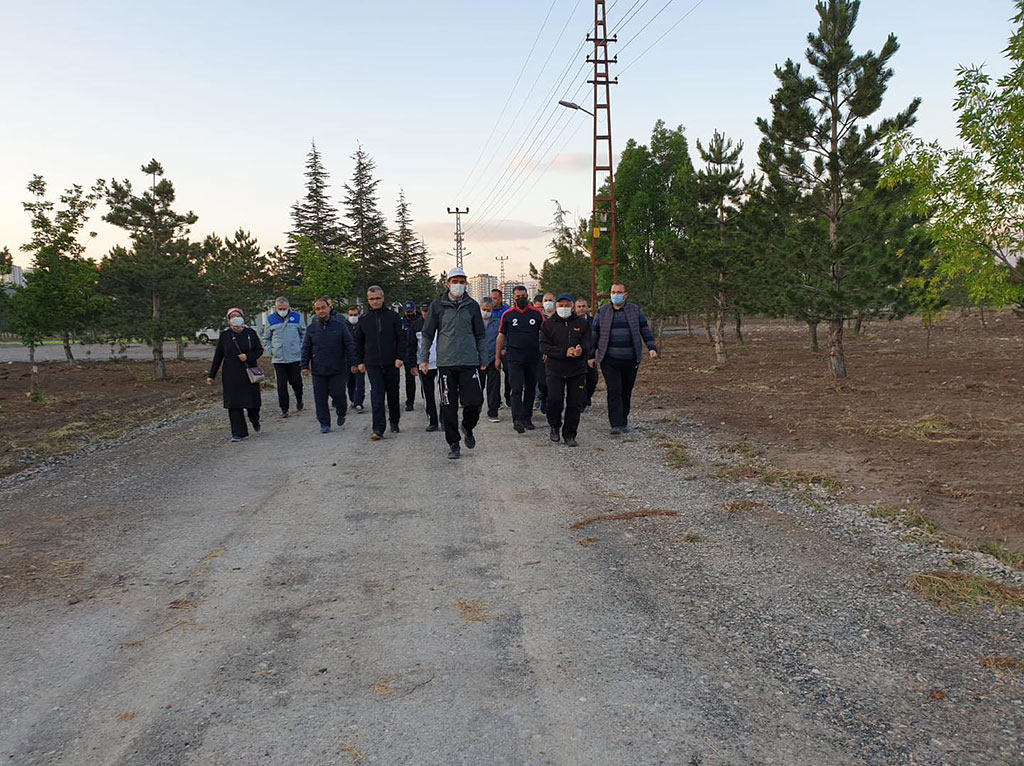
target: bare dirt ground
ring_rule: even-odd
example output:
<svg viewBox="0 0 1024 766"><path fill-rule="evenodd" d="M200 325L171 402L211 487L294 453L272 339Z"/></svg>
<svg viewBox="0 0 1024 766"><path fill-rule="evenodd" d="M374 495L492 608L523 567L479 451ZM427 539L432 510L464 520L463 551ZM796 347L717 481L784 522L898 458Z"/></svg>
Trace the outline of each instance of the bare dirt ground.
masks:
<svg viewBox="0 0 1024 766"><path fill-rule="evenodd" d="M728 367L715 368L713 351L704 338L665 333L662 361L643 367L637 402L670 418L683 413L713 427L716 443L750 459L740 473L778 479L810 477L846 485L846 500L918 509L945 531L978 544L995 543L1024 552L1024 322L1006 313L989 318L985 329L976 317L949 316L933 329L930 355L925 355L925 329L918 320L870 323L860 337L846 332L849 379L837 383L826 374L824 325L821 353L809 352L806 327L790 322L760 320L745 326L745 346L730 344Z"/></svg>
<svg viewBox="0 0 1024 766"><path fill-rule="evenodd" d="M0 363L0 478L28 468L52 456L118 437L136 426L207 406L220 396L220 386L207 387L204 383L208 360L167 361L168 379L155 380L152 362L103 362L74 365L56 361L39 364L43 399L37 402L28 398L30 371L29 363Z"/></svg>

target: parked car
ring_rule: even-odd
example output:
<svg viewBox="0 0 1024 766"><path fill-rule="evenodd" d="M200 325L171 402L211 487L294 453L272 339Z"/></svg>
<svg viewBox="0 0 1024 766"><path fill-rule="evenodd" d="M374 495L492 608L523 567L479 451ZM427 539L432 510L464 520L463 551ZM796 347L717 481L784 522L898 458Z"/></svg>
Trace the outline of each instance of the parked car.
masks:
<svg viewBox="0 0 1024 766"><path fill-rule="evenodd" d="M220 337L221 330L212 328L205 328L196 331L195 336L197 341L202 344L207 344L215 341Z"/></svg>

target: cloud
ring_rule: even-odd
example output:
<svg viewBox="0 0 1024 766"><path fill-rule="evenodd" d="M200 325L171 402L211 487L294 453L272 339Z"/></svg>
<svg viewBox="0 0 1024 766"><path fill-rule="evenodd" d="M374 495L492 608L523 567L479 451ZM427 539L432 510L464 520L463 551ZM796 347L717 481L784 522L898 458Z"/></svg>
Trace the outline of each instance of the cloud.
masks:
<svg viewBox="0 0 1024 766"><path fill-rule="evenodd" d="M549 236L548 227L523 221L505 219L484 221L474 227L471 217L463 222L464 229L467 229L467 241L478 242L498 242L531 240ZM445 239L453 240L455 224L453 220L436 222L432 221L417 223L416 230L426 238L434 240Z"/></svg>
<svg viewBox="0 0 1024 766"><path fill-rule="evenodd" d="M592 158L590 153L580 152L563 152L551 157L539 158L517 155L512 158L509 163L509 170L519 172L526 172L537 170L546 172L551 171L562 173L578 173L590 171L592 164Z"/></svg>

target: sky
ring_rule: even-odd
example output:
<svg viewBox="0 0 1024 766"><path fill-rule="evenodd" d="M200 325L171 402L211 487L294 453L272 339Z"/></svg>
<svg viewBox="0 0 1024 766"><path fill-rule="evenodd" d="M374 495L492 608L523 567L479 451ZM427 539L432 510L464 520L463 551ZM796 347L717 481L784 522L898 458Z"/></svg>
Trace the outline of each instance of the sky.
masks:
<svg viewBox="0 0 1024 766"><path fill-rule="evenodd" d="M265 249L286 243L290 207L304 192L304 159L314 139L331 178L331 195L340 204L359 144L375 161L381 207L391 220L399 192L403 189L437 271L453 266L454 207L470 208L465 220L467 273L498 273L500 256L511 279L547 258L555 200L574 216L587 216L591 205L591 120L586 114L557 107L559 98L589 103L584 40L593 24L593 0L377 0L277 0L148 0L0 0L0 105L0 247L9 246L19 265L30 265L20 246L29 238L26 185L34 173L45 177L52 199L71 184L114 178L145 182L138 168L151 158L159 159L178 193L178 208L198 214L193 237L249 230ZM620 27L612 102L613 140L617 153L631 137L645 144L657 119L684 127L691 145L718 130L744 142L748 170L756 166L757 116L768 116L776 66L790 58L803 61L807 33L817 26L813 0L608 0L609 30ZM923 98L916 133L929 140L956 145L956 123L952 105L957 66L984 63L995 76L1007 71L1003 55L1016 5L1010 0L863 0L854 49L879 49L891 31L903 46L893 61L895 72L881 114L897 113L917 95ZM125 236L101 220L102 206L90 222L89 256L98 260Z"/></svg>

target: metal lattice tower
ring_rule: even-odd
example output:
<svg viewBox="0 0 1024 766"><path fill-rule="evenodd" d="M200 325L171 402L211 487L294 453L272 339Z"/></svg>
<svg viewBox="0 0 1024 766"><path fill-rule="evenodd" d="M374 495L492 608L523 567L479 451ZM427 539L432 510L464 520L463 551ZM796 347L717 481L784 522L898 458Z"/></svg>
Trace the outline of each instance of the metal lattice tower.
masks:
<svg viewBox="0 0 1024 766"><path fill-rule="evenodd" d="M500 263L500 271L499 284L504 286L505 280L505 262L509 261L509 256L496 256L494 259Z"/></svg>
<svg viewBox="0 0 1024 766"><path fill-rule="evenodd" d="M447 208L448 213L456 216L455 249L456 267L460 269L464 269L464 253L463 249L464 237L461 224L461 215L469 213L469 208L462 210L457 207L455 209Z"/></svg>
<svg viewBox="0 0 1024 766"><path fill-rule="evenodd" d="M593 79L587 81L593 85L593 208L591 225L592 305L596 308L597 300L608 296L597 296L596 280L597 267L612 265L613 282L618 281L617 240L613 169L610 92L611 86L618 83L618 79L610 79L610 65L618 62L616 57L608 58L608 44L617 42L617 36L607 37L606 0L595 0L594 33L586 39L594 44L593 54L587 58L587 62L593 64ZM598 240L602 237L610 237L610 250L602 259L598 253ZM606 183L607 189L601 190Z"/></svg>

